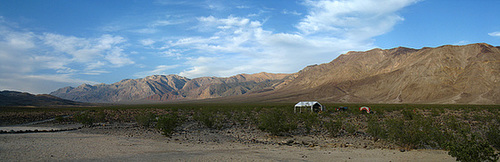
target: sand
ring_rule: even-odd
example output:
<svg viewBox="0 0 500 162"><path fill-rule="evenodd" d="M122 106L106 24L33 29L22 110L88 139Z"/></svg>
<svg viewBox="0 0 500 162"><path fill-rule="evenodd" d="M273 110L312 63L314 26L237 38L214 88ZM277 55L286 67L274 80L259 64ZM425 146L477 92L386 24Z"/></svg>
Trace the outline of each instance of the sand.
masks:
<svg viewBox="0 0 500 162"><path fill-rule="evenodd" d="M316 146L312 147L304 146L252 143L246 143L231 141L206 142L198 140L183 140L175 137L169 138L153 133L146 132L147 136L139 136L138 134L116 133L101 133L107 130L98 130L86 128L70 131L31 133L0 134L0 161L441 161L456 161L453 157L449 156L446 151L438 150L414 150L402 152L398 149L369 149L349 147L328 147Z"/></svg>

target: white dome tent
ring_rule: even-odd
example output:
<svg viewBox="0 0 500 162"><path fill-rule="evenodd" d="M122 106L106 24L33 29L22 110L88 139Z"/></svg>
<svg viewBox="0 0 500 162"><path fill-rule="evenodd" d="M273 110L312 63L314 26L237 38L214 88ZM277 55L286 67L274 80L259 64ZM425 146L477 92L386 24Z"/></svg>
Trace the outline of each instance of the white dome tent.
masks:
<svg viewBox="0 0 500 162"><path fill-rule="evenodd" d="M299 109L298 113L299 112L302 113L304 108L304 111L310 110L308 111L312 112L316 112L325 111L325 109L323 105L322 105L317 101L300 101L302 102L298 102L294 107L294 113L297 113L297 109Z"/></svg>

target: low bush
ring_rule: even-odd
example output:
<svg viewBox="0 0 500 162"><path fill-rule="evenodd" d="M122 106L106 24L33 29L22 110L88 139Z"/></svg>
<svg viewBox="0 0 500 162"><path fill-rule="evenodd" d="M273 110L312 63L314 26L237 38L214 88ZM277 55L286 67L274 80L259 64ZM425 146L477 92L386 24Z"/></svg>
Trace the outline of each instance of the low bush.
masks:
<svg viewBox="0 0 500 162"><path fill-rule="evenodd" d="M500 128L499 130L498 126L494 125L495 126L490 127L488 131L486 133L486 137L489 143L498 150L500 150Z"/></svg>
<svg viewBox="0 0 500 162"><path fill-rule="evenodd" d="M474 135L469 136L463 136L457 140L453 141L448 144L449 154L450 156L455 157L457 161L476 162L489 161L496 162L499 158L497 153L496 155L493 148L486 142L481 141Z"/></svg>
<svg viewBox="0 0 500 162"><path fill-rule="evenodd" d="M98 111L98 112L93 114L94 116L95 123L96 122L105 122L106 120L106 113L102 110Z"/></svg>
<svg viewBox="0 0 500 162"><path fill-rule="evenodd" d="M358 129L357 125L349 122L345 122L343 126L345 131L349 134L353 135L357 130L358 132Z"/></svg>
<svg viewBox="0 0 500 162"><path fill-rule="evenodd" d="M138 125L147 128L152 127L154 124L155 119L156 121L156 115L152 113L143 113L136 116L135 115L135 119Z"/></svg>
<svg viewBox="0 0 500 162"><path fill-rule="evenodd" d="M368 121L367 133L374 137L382 139L386 139L387 137L387 131L382 127L383 123L379 122L376 117L372 117L374 118L370 118Z"/></svg>
<svg viewBox="0 0 500 162"><path fill-rule="evenodd" d="M198 112L192 117L203 125L209 128L217 129L221 129L223 125L222 126L222 121L226 118L222 116L224 115L218 115L218 112L213 110L203 110L203 109Z"/></svg>
<svg viewBox="0 0 500 162"><path fill-rule="evenodd" d="M318 117L318 114L314 113L299 113L298 115L297 113L298 119L301 123L303 123L304 128L306 129L306 133L310 133L310 132L313 128L317 128L320 124L320 121Z"/></svg>
<svg viewBox="0 0 500 162"><path fill-rule="evenodd" d="M325 123L324 126L325 128L332 137L336 137L338 136L340 131L342 128L343 122L341 118L339 118L338 116L336 120L330 120L330 121Z"/></svg>
<svg viewBox="0 0 500 162"><path fill-rule="evenodd" d="M170 137L173 133L176 127L181 126L184 120L181 118L175 113L171 113L159 117L156 126L157 130L158 128L162 133L162 134L168 137Z"/></svg>
<svg viewBox="0 0 500 162"><path fill-rule="evenodd" d="M407 110L405 109L401 111L402 114L404 119L407 120L413 120L415 118L416 114L416 113L410 110Z"/></svg>
<svg viewBox="0 0 500 162"><path fill-rule="evenodd" d="M74 116L75 120L80 123L86 126L93 126L93 124L94 124L96 120L91 116L89 112L85 112L75 115Z"/></svg>
<svg viewBox="0 0 500 162"><path fill-rule="evenodd" d="M64 117L61 115L59 115L55 117L55 121L59 122L59 123L64 121Z"/></svg>
<svg viewBox="0 0 500 162"><path fill-rule="evenodd" d="M293 115L286 111L283 111L275 108L267 111L262 112L259 116L259 123L258 127L260 130L268 132L274 135L284 135L287 133L289 133L297 128L297 122L294 120Z"/></svg>

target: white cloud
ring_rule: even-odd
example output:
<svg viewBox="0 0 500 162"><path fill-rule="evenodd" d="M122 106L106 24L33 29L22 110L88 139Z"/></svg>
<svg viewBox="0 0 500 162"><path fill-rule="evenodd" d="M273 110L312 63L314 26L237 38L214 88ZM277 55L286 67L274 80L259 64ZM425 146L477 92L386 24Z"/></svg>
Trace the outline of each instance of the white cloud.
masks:
<svg viewBox="0 0 500 162"><path fill-rule="evenodd" d="M281 12L284 14L289 15L301 16L303 14L296 11L289 11L285 9Z"/></svg>
<svg viewBox="0 0 500 162"><path fill-rule="evenodd" d="M35 47L33 40L34 34L30 32L20 33L22 32L8 32L10 33L6 33L5 37L6 43L10 46L14 48L21 49L27 49Z"/></svg>
<svg viewBox="0 0 500 162"><path fill-rule="evenodd" d="M356 39L360 40L367 39L383 34L391 30L396 23L404 19L397 14L397 11L418 1L416 0L353 0L349 1L329 0L324 0L314 1L310 0L305 2L306 5L310 7L310 12L296 27L305 34L327 34L331 36L352 39Z"/></svg>
<svg viewBox="0 0 500 162"><path fill-rule="evenodd" d="M141 28L143 29L130 30L133 32L141 34L150 34L157 33L158 31L158 29L154 28Z"/></svg>
<svg viewBox="0 0 500 162"><path fill-rule="evenodd" d="M202 6L208 9L220 11L225 10L227 7L223 4L225 3L220 1L214 0L206 0Z"/></svg>
<svg viewBox="0 0 500 162"><path fill-rule="evenodd" d="M248 9L251 7L243 5L238 5L240 6L236 6L236 8L241 9Z"/></svg>
<svg viewBox="0 0 500 162"><path fill-rule="evenodd" d="M84 83L91 84L97 84L99 83L87 80L77 79L72 75L68 74L54 74L38 75L34 75L14 73L0 73L0 90L12 90L17 91L28 92L38 94L48 93L58 89L59 88L69 86L77 86Z"/></svg>
<svg viewBox="0 0 500 162"><path fill-rule="evenodd" d="M500 37L500 32L490 32L492 33L488 33L488 35L498 37Z"/></svg>
<svg viewBox="0 0 500 162"><path fill-rule="evenodd" d="M165 75L172 74L168 71L170 70L178 67L181 65L159 65L155 67L156 68L150 71L140 72L133 75L136 77L141 78L152 75Z"/></svg>
<svg viewBox="0 0 500 162"><path fill-rule="evenodd" d="M188 22L185 18L172 19L168 19L169 18L171 17L169 16L167 16L167 17L168 20L163 20L165 19L158 20L154 22L150 25L148 26L155 27L159 27L166 26L177 25L182 24Z"/></svg>
<svg viewBox="0 0 500 162"><path fill-rule="evenodd" d="M175 58L180 59L180 56L182 56L181 53L184 52L185 52L185 50L177 49L169 49L160 53L164 54L165 56L172 57L177 57Z"/></svg>
<svg viewBox="0 0 500 162"><path fill-rule="evenodd" d="M144 39L139 41L141 42L140 43L144 46L149 46L155 43L157 41L155 41L151 39Z"/></svg>
<svg viewBox="0 0 500 162"><path fill-rule="evenodd" d="M2 25L0 21L0 75L10 73L26 73L33 72L35 66L36 58L28 54L35 49L35 35L30 32L19 32L10 30Z"/></svg>
<svg viewBox="0 0 500 162"><path fill-rule="evenodd" d="M189 22L185 19L187 18L179 18L177 19L172 20L168 19L163 19L157 20L138 29L132 29L128 31L141 34L154 34L162 31L161 28L161 27L178 25L181 24ZM114 28L108 27L106 27L112 29ZM108 31L110 30L105 30Z"/></svg>
<svg viewBox="0 0 500 162"><path fill-rule="evenodd" d="M110 72L104 68L124 66L135 63L124 52L126 39L119 36L105 35L95 38L82 38L71 36L67 36L51 33L38 34L22 29L12 28L0 21L0 79L0 89L6 89L28 91L35 93L47 93L63 86L80 84L84 82L89 83L93 82L74 78L78 75L97 75Z"/></svg>
<svg viewBox="0 0 500 162"><path fill-rule="evenodd" d="M168 70L178 67L180 65L161 65L157 66L155 70L151 71L152 74L166 74L165 71Z"/></svg>
<svg viewBox="0 0 500 162"><path fill-rule="evenodd" d="M99 75L107 73L111 73L110 71L102 70L87 70L81 74L90 75Z"/></svg>
<svg viewBox="0 0 500 162"><path fill-rule="evenodd" d="M322 0L318 1L308 1L304 3L310 10L296 26L298 33L276 33L264 29L262 22L243 17L229 16L225 18L217 18L213 16L198 17L199 24L197 29L201 32L210 34L206 37L188 37L168 42L162 49L186 49L181 52L190 57L186 63L190 68L178 74L191 78L203 76L228 76L240 73L252 73L264 71L271 72L285 72L290 73L295 72L308 65L328 62L345 52L351 50L366 50L374 47L373 42L373 37L389 32L396 23L404 19L396 13L401 9L416 2L416 0L388 0L380 1L376 0L364 1L359 0L345 1L332 1ZM294 13L285 10L289 15Z"/></svg>
<svg viewBox="0 0 500 162"><path fill-rule="evenodd" d="M107 35L102 35L101 37L88 39L89 38L79 38L72 36L66 36L50 33L45 33L41 38L42 42L49 47L52 47L54 51L67 58L74 62L83 63L91 67L96 67L95 60L105 60L110 63L111 66L115 67L119 67L127 65L135 63L127 57L123 52L123 48L119 45L127 41L123 37L117 36ZM66 64L70 63L66 60L64 60L65 65ZM101 62L99 68L105 65ZM51 62L54 63L59 64L62 62Z"/></svg>
<svg viewBox="0 0 500 162"><path fill-rule="evenodd" d="M116 67L120 67L125 65L134 64L134 61L133 61L126 56L123 52L123 49L115 47L116 48L113 48L109 51L108 51L106 56L105 57L106 60L112 64L112 66Z"/></svg>
<svg viewBox="0 0 500 162"><path fill-rule="evenodd" d="M455 45L465 45L470 44L470 42L466 40L462 40L456 43L453 44Z"/></svg>

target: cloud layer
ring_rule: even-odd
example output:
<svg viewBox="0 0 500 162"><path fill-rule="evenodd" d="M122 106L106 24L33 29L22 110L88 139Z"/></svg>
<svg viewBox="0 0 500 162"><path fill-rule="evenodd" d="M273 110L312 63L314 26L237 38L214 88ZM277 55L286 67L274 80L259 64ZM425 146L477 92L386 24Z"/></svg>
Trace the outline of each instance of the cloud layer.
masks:
<svg viewBox="0 0 500 162"><path fill-rule="evenodd" d="M396 13L401 9L416 2L415 0L377 0L367 1L363 0L343 1L319 0L321 1L305 1L304 5L309 8L308 13L295 26L297 31L293 33L278 33L265 29L262 21L253 20L249 17L238 17L234 16L222 17L206 16L198 18L198 32L207 32L208 36L187 37L167 42L163 49L184 49L186 53L196 53L195 56L188 57L186 63L190 68L178 74L188 77L213 76L229 76L238 73L253 73L262 71L273 72L283 72L288 73L295 72L308 65L327 62L335 58L340 54L349 50L365 50L374 47L372 38L389 32L399 22L405 20ZM288 11L282 14L291 14Z"/></svg>
<svg viewBox="0 0 500 162"><path fill-rule="evenodd" d="M119 36L105 35L95 38L80 38L72 36L67 36L51 33L36 34L32 32L28 32L9 27L5 22L0 24L0 79L0 89L6 89L22 91L29 91L33 93L46 93L63 86L85 83L97 83L89 80L76 79L75 76L80 74L93 75L99 75L104 73L108 73L107 68L112 67L119 67L135 63L124 53L124 49L126 40Z"/></svg>

